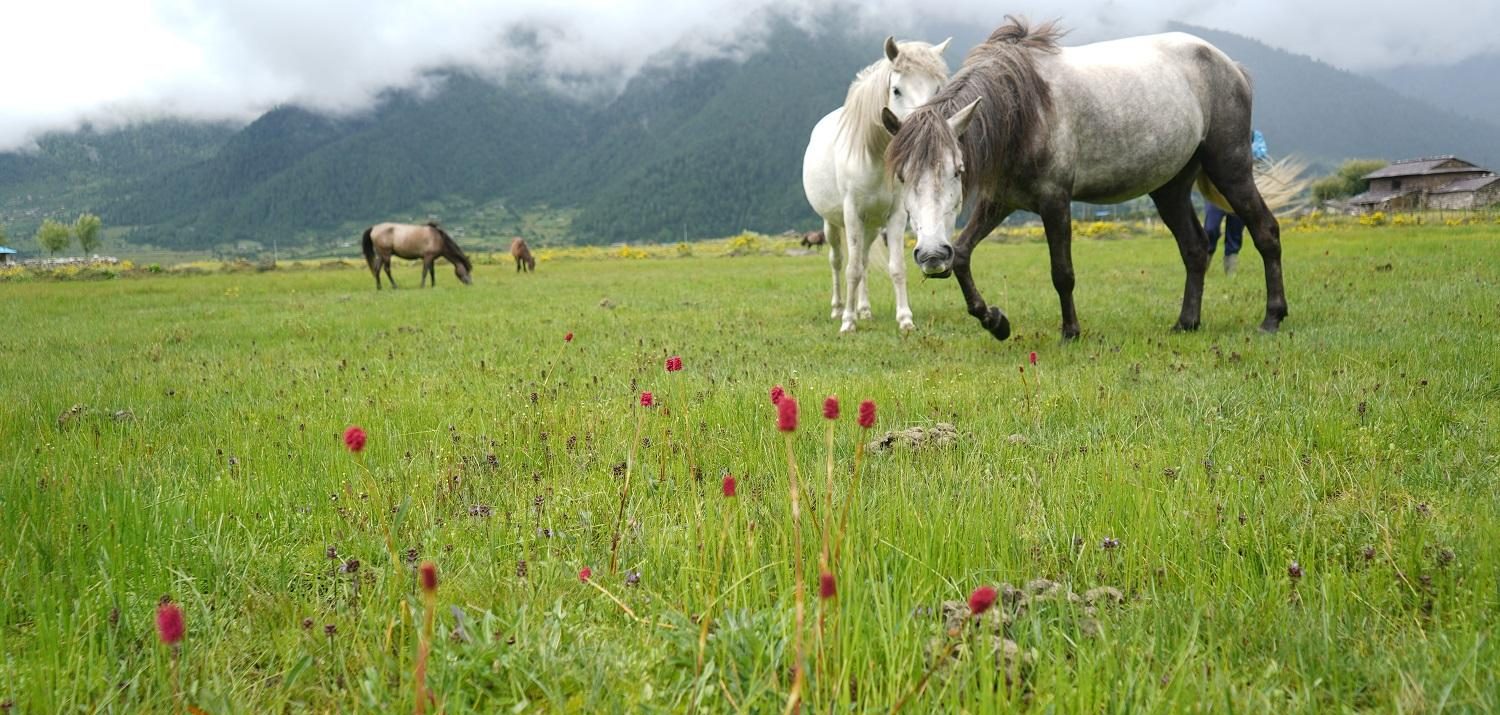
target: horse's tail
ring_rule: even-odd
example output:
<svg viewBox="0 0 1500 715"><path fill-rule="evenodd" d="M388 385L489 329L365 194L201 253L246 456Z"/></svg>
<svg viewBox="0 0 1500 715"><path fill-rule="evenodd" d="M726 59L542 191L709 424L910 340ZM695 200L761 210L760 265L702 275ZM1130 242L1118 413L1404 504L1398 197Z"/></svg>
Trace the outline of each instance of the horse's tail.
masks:
<svg viewBox="0 0 1500 715"><path fill-rule="evenodd" d="M462 250L446 231L432 223L427 224L434 229L438 233L442 240L445 248L445 252L451 260L455 260L461 263L466 271L472 271L472 266L470 261Z"/></svg>
<svg viewBox="0 0 1500 715"><path fill-rule="evenodd" d="M1305 193L1311 180L1301 177L1307 167L1306 161L1298 157L1289 156L1273 161L1256 161L1254 168L1254 178L1257 189L1266 205L1273 214L1301 208L1305 201ZM1234 213L1228 201L1205 174L1200 173L1197 184L1200 192L1206 200L1216 205L1228 213Z"/></svg>
<svg viewBox="0 0 1500 715"><path fill-rule="evenodd" d="M375 258L375 251L372 236L373 226L364 231L362 238L362 249L368 265L373 266Z"/></svg>

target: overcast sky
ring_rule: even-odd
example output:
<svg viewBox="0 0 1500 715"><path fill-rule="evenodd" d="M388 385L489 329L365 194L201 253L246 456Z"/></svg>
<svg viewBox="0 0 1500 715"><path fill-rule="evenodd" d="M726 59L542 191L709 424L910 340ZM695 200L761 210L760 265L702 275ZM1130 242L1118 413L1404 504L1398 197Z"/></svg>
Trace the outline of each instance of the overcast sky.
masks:
<svg viewBox="0 0 1500 715"><path fill-rule="evenodd" d="M535 65L575 87L615 87L648 59L670 52L691 59L753 46L769 12L780 12L816 32L818 16L841 2L834 0L520 0L431 2L383 0L0 0L0 150L24 147L39 133L76 127L83 120L105 125L160 116L246 120L277 104L291 102L331 111L355 111L369 106L381 88L419 85L425 69L457 65L498 73ZM1404 64L1448 64L1479 54L1500 52L1500 0L1429 0L1416 5L1392 0L1170 0L1149 3L1102 0L866 0L854 4L862 23L874 31L901 34L921 26L923 19L993 28L1007 11L1039 19L1058 17L1073 30L1070 42L1154 31L1173 20L1235 32L1357 72ZM522 53L509 41L519 29L533 34L542 49Z"/></svg>

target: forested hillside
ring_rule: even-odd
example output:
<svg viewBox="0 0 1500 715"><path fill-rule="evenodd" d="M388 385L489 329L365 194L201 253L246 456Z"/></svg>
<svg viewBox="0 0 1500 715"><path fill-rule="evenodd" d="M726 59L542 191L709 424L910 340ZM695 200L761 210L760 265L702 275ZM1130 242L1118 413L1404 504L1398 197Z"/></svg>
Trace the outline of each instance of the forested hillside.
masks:
<svg viewBox="0 0 1500 715"><path fill-rule="evenodd" d="M243 127L170 121L44 137L38 151L0 153L0 222L21 246L42 219L95 211L133 243L180 249L223 249L247 241L332 248L373 221L437 218L469 235L523 235L544 242L594 243L663 241L814 226L800 187L800 164L808 132L819 117L839 104L853 73L879 56L882 37L827 30L816 36L782 23L745 59L683 63L664 58L633 79L618 96L588 99L559 95L538 82L494 81L458 69L434 73L427 93L390 90L376 108L356 116L326 117L295 106L278 107ZM1203 35L1250 69L1257 89L1256 120L1277 154L1297 152L1327 166L1352 155L1387 159L1451 152L1482 164L1500 166L1500 133L1490 124L1434 108L1373 81L1227 33L1179 27ZM959 34L949 58L955 68L983 28L967 35L949 30L924 39Z"/></svg>

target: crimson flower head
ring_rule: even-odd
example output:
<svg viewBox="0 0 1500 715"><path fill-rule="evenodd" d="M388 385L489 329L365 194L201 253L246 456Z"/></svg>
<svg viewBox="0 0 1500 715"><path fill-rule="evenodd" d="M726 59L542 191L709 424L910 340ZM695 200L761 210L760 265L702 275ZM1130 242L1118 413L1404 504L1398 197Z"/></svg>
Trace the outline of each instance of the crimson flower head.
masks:
<svg viewBox="0 0 1500 715"><path fill-rule="evenodd" d="M865 400L859 405L858 420L858 424L863 428L868 429L874 426L876 418L876 404L871 400Z"/></svg>
<svg viewBox="0 0 1500 715"><path fill-rule="evenodd" d="M359 453L365 448L367 437L366 433L360 426L350 426L343 432L343 441L347 449L354 453Z"/></svg>
<svg viewBox="0 0 1500 715"><path fill-rule="evenodd" d="M682 357L674 355L666 359L665 367L668 372L674 372L682 370L683 366Z"/></svg>
<svg viewBox="0 0 1500 715"><path fill-rule="evenodd" d="M826 571L822 571L819 577L819 594L820 598L826 600L832 598L836 595L836 584L834 575Z"/></svg>
<svg viewBox="0 0 1500 715"><path fill-rule="evenodd" d="M977 617L981 615L991 607L997 599L998 593L994 587L986 585L980 587L973 592L969 598L969 604L971 615Z"/></svg>
<svg viewBox="0 0 1500 715"><path fill-rule="evenodd" d="M428 594L435 594L438 584L438 578L436 566L432 561L424 561L419 568L419 575L421 586L424 592Z"/></svg>
<svg viewBox="0 0 1500 715"><path fill-rule="evenodd" d="M177 645L185 635L185 626L183 612L177 604L168 602L159 606L156 615L156 625L158 636L162 643L171 646Z"/></svg>
<svg viewBox="0 0 1500 715"><path fill-rule="evenodd" d="M793 432L797 429L798 413L798 406L796 400L788 395L783 395L780 401L776 403L777 411L777 428L783 432Z"/></svg>
<svg viewBox="0 0 1500 715"><path fill-rule="evenodd" d="M579 575L580 582L584 582L585 583L589 581L592 575L592 571L590 567L586 566L580 570Z"/></svg>
<svg viewBox="0 0 1500 715"><path fill-rule="evenodd" d="M654 406L654 397L651 391L643 391L640 396L640 406L648 408Z"/></svg>
<svg viewBox="0 0 1500 715"><path fill-rule="evenodd" d="M829 420L837 420L840 413L840 405L837 396L829 395L825 400L823 404L823 416Z"/></svg>
<svg viewBox="0 0 1500 715"><path fill-rule="evenodd" d="M1031 365L1036 366L1038 357L1036 351L1031 351L1029 354L1029 361Z"/></svg>
<svg viewBox="0 0 1500 715"><path fill-rule="evenodd" d="M736 496L737 483L735 477L731 474L726 474L722 483L722 488L723 496L727 498L732 498Z"/></svg>
<svg viewBox="0 0 1500 715"><path fill-rule="evenodd" d="M785 395L784 389L779 385L774 385L770 391L770 399L773 405L779 404Z"/></svg>
<svg viewBox="0 0 1500 715"><path fill-rule="evenodd" d="M569 343L572 342L574 336L573 332L570 331L565 334L564 339L565 343Z"/></svg>

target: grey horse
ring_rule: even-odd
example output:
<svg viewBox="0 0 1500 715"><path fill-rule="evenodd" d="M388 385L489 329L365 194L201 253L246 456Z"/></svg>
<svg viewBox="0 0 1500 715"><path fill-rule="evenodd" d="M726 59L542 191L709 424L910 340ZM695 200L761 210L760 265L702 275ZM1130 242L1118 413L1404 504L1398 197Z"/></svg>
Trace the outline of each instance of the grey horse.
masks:
<svg viewBox="0 0 1500 715"><path fill-rule="evenodd" d="M1057 44L1062 34L1052 22L1033 28L1011 17L968 56L962 67L930 102L903 119L887 113L883 124L894 136L887 155L887 167L904 185L904 202L918 238L913 257L923 272L932 277L956 276L969 311L998 340L1010 335L1010 323L1001 309L987 305L970 276L970 257L975 246L1016 209L1041 215L1049 247L1052 281L1060 299L1064 340L1080 333L1072 293L1075 281L1071 255L1071 202L1114 203L1149 194L1176 241L1188 275L1176 330L1197 330L1209 253L1206 236L1190 199L1193 186L1243 219L1266 266L1267 309L1260 329L1274 333L1287 313L1282 277L1279 226L1256 185L1251 150L1251 83L1245 72L1223 52L1197 37L1177 32L1064 48ZM951 245L948 239L965 196L974 201L971 218Z"/></svg>

